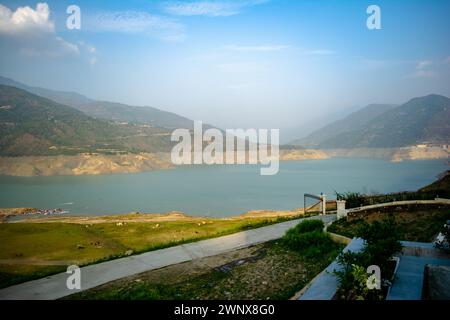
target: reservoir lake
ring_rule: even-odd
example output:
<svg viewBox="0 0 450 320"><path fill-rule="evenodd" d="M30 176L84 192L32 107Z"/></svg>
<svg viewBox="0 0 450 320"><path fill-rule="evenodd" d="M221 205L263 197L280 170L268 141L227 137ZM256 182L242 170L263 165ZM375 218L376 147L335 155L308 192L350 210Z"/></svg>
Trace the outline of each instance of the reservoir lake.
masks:
<svg viewBox="0 0 450 320"><path fill-rule="evenodd" d="M325 160L285 161L281 162L278 174L271 176L261 176L257 165L182 166L172 170L162 170L139 173L95 176L12 177L0 176L0 207L33 207L43 209L61 208L68 211L70 215L101 215L134 212L162 213L173 211L180 211L189 215L219 217L238 215L250 210L266 209L271 210L284 210L303 207L303 193L319 194L323 192L330 199L335 199L335 191L342 192L351 191L367 193L385 193L403 191L413 191L434 181L438 175L448 169L447 160L433 160L392 162L388 160L370 159L330 158Z"/></svg>

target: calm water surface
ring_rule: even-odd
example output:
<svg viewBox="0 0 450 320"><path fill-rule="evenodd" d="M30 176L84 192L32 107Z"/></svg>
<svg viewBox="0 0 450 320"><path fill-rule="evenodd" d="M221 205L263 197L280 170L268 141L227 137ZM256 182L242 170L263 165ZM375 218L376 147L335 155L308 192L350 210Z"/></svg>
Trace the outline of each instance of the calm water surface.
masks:
<svg viewBox="0 0 450 320"><path fill-rule="evenodd" d="M280 162L280 172L274 176L259 176L259 166L247 165L221 166L188 166L170 170L155 171L135 174L94 176L35 177L25 178L0 176L0 207L64 208L72 214L98 215L129 212L134 211L155 212L181 211L188 214L200 216L231 216L255 209L290 209L303 206L303 194L322 192L334 198L334 191L389 192L415 190L435 180L438 174L449 168L444 160L391 162L386 160L358 159L334 159L322 160Z"/></svg>

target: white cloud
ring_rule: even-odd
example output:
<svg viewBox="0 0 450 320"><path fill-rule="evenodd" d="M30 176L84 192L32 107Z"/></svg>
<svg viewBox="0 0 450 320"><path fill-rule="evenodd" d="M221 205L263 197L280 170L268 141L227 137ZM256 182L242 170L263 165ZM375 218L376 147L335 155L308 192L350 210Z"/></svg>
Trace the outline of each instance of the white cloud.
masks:
<svg viewBox="0 0 450 320"><path fill-rule="evenodd" d="M435 72L423 70L418 70L414 75L415 77L422 78L432 78L436 76Z"/></svg>
<svg viewBox="0 0 450 320"><path fill-rule="evenodd" d="M268 45L248 46L228 45L224 47L226 48L225 49L234 51L247 52L266 52L281 51L289 48L291 46L285 45Z"/></svg>
<svg viewBox="0 0 450 320"><path fill-rule="evenodd" d="M400 72L405 72L405 77L410 78L437 78L441 76L445 72L443 68L447 63L447 58L432 60L429 59L417 61L413 60L382 60L366 59L359 57L355 57L361 59L362 66L366 68L375 70L382 69L397 69L402 71Z"/></svg>
<svg viewBox="0 0 450 320"><path fill-rule="evenodd" d="M304 54L309 55L335 55L336 53L335 51L323 49L317 49L315 50L311 50L304 52Z"/></svg>
<svg viewBox="0 0 450 320"><path fill-rule="evenodd" d="M88 31L103 32L130 33L147 33L156 35L166 40L179 40L184 38L184 26L181 24L171 19L164 17L153 15L144 11L117 11L115 12L102 12L93 16L87 17L87 27Z"/></svg>
<svg viewBox="0 0 450 320"><path fill-rule="evenodd" d="M406 65L409 67L412 63L416 63L413 61L407 60L379 59L363 58L365 57L363 57L357 56L352 58L360 61L362 68L374 70L390 68L397 68Z"/></svg>
<svg viewBox="0 0 450 320"><path fill-rule="evenodd" d="M417 67L416 65L416 69L421 70L425 69L426 68L431 65L432 65L432 61L428 60L426 60L418 62Z"/></svg>
<svg viewBox="0 0 450 320"><path fill-rule="evenodd" d="M219 71L223 73L235 74L239 73L254 74L262 72L267 70L267 66L266 66L262 64L251 61L248 61L244 62L237 62L225 63L219 64L216 66Z"/></svg>
<svg viewBox="0 0 450 320"><path fill-rule="evenodd" d="M93 46L83 41L79 41L78 44L81 51L83 51L84 55L88 57L88 61L91 66L93 66L97 64L98 60L96 47Z"/></svg>
<svg viewBox="0 0 450 320"><path fill-rule="evenodd" d="M184 16L199 16L199 15L216 17L217 16L232 16L240 13L244 8L261 4L268 2L270 0L236 0L232 1L228 0L216 1L209 0L211 1L195 1L185 2L179 1L169 2L164 5L165 11L170 14Z"/></svg>
<svg viewBox="0 0 450 320"><path fill-rule="evenodd" d="M424 61L419 61L416 66L416 71L415 69L414 77L423 78L432 78L436 76L437 75L432 69L434 64L433 61L429 60L422 60Z"/></svg>
<svg viewBox="0 0 450 320"><path fill-rule="evenodd" d="M56 40L61 46L65 50L69 52L79 53L79 49L77 45L70 43L66 41L60 37L55 37Z"/></svg>
<svg viewBox="0 0 450 320"><path fill-rule="evenodd" d="M97 64L98 60L98 58L94 56L90 58L89 62L91 66L93 66Z"/></svg>
<svg viewBox="0 0 450 320"><path fill-rule="evenodd" d="M70 54L79 54L79 50L78 46L67 41L56 35L55 31L54 22L50 20L50 10L47 3L38 3L35 10L29 6L19 7L14 11L5 6L0 4L0 35L3 49L14 50L26 56L47 56L52 58Z"/></svg>
<svg viewBox="0 0 450 320"><path fill-rule="evenodd" d="M76 45L66 41L60 37L49 38L43 38L38 39L33 43L27 41L26 45L21 45L17 48L20 54L24 56L31 57L42 57L57 58L66 55L80 55L80 48Z"/></svg>
<svg viewBox="0 0 450 320"><path fill-rule="evenodd" d="M38 3L35 10L27 6L17 8L14 12L5 6L0 4L0 33L13 34L28 32L34 32L38 31L51 33L54 32L54 23L49 20L50 12L48 5L45 3Z"/></svg>

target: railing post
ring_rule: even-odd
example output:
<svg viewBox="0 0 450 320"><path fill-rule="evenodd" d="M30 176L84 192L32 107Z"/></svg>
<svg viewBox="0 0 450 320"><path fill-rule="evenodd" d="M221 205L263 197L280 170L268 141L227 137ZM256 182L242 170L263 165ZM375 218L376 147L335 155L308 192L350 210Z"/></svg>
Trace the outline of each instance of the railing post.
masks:
<svg viewBox="0 0 450 320"><path fill-rule="evenodd" d="M344 200L338 200L336 201L337 209L337 218L338 220L342 218L347 217L347 211L345 207L346 203L346 201Z"/></svg>

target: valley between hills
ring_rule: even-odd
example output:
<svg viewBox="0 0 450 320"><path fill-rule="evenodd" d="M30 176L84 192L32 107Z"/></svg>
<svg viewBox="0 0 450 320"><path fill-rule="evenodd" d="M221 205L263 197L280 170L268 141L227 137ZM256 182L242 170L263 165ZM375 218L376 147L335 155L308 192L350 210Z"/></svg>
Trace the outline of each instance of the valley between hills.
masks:
<svg viewBox="0 0 450 320"><path fill-rule="evenodd" d="M65 92L33 87L0 76L0 175L13 176L95 175L135 173L147 171L174 168L170 153L175 144L170 137L174 129L180 128L193 129L194 121L176 114L151 107L139 107L104 101L97 101L73 92ZM279 161L321 160L331 158L358 158L387 159L391 161L448 159L450 135L450 98L434 94L413 98L402 105L384 104L372 104L316 129L308 135L280 145ZM204 124L204 128L215 128L208 124ZM281 128L280 136L287 133Z"/></svg>

